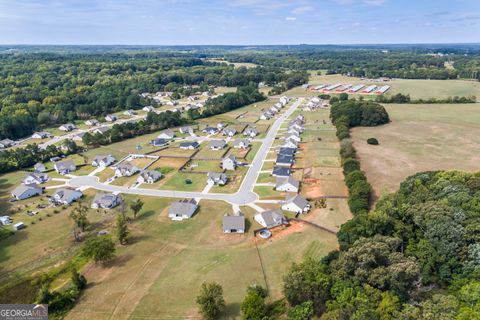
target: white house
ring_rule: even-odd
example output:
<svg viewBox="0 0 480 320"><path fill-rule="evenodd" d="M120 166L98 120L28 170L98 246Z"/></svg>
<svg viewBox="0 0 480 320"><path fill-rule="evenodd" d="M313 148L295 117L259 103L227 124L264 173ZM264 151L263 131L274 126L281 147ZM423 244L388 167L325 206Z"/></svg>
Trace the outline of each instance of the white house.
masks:
<svg viewBox="0 0 480 320"><path fill-rule="evenodd" d="M79 199L83 196L83 193L80 191L68 188L60 188L55 191L55 193L51 196L50 201L56 205L68 205L75 201Z"/></svg>
<svg viewBox="0 0 480 320"><path fill-rule="evenodd" d="M287 221L280 209L275 209L273 210L269 210L259 213L254 216L254 220L265 228L270 229L268 228L273 228L281 225L287 223Z"/></svg>
<svg viewBox="0 0 480 320"><path fill-rule="evenodd" d="M253 138L258 135L258 131L257 128L253 127L248 127L244 130L243 135L248 136L252 138Z"/></svg>
<svg viewBox="0 0 480 320"><path fill-rule="evenodd" d="M16 143L12 140L8 139L2 139L4 140L0 140L0 148L5 149L3 148L8 148L14 145Z"/></svg>
<svg viewBox="0 0 480 320"><path fill-rule="evenodd" d="M295 195L290 197L287 196L284 203L281 208L286 211L288 211L298 213L305 213L309 211L310 209L310 205L306 199L303 196L299 195Z"/></svg>
<svg viewBox="0 0 480 320"><path fill-rule="evenodd" d="M129 116L133 116L137 115L137 112L131 109L124 111L124 113L122 114Z"/></svg>
<svg viewBox="0 0 480 320"><path fill-rule="evenodd" d="M164 131L157 136L157 138L162 139L168 139L166 140L173 139L175 137L175 133L171 130L166 130Z"/></svg>
<svg viewBox="0 0 480 320"><path fill-rule="evenodd" d="M283 144L280 146L283 148L292 148L297 149L297 142L293 140L289 139L287 140L285 140Z"/></svg>
<svg viewBox="0 0 480 320"><path fill-rule="evenodd" d="M67 132L72 131L76 129L76 126L75 125L71 123L69 123L61 125L58 129L62 131Z"/></svg>
<svg viewBox="0 0 480 320"><path fill-rule="evenodd" d="M90 119L84 122L87 126L96 126L100 124L100 122L98 120L94 119Z"/></svg>
<svg viewBox="0 0 480 320"><path fill-rule="evenodd" d="M190 219L198 208L198 206L197 202L193 199L187 200L189 199L185 199L183 200L177 201L171 204L168 210L168 217L175 221L181 221L186 219Z"/></svg>
<svg viewBox="0 0 480 320"><path fill-rule="evenodd" d="M179 129L180 133L185 134L193 134L194 130L190 127L189 126L185 127L182 127Z"/></svg>
<svg viewBox="0 0 480 320"><path fill-rule="evenodd" d="M221 165L222 169L227 170L235 170L237 165L236 157L232 155L229 155L229 156L223 159L221 163Z"/></svg>
<svg viewBox="0 0 480 320"><path fill-rule="evenodd" d="M295 180L292 176L287 176L289 177L277 177L276 179L275 190L285 192L298 192L299 190L299 181Z"/></svg>
<svg viewBox="0 0 480 320"><path fill-rule="evenodd" d="M146 106L142 108L143 111L150 112L154 112L154 110L155 110L153 106L149 105L150 106Z"/></svg>
<svg viewBox="0 0 480 320"><path fill-rule="evenodd" d="M49 180L49 176L45 173L39 172L34 172L29 174L24 178L23 183L28 185L29 184L41 184L46 182Z"/></svg>
<svg viewBox="0 0 480 320"><path fill-rule="evenodd" d="M92 133L97 134L103 134L109 130L111 129L108 127L104 126L102 127L95 128L92 132Z"/></svg>
<svg viewBox="0 0 480 320"><path fill-rule="evenodd" d="M33 139L44 139L49 138L53 135L52 134L48 132L43 131L41 132L35 132L32 136Z"/></svg>
<svg viewBox="0 0 480 320"><path fill-rule="evenodd" d="M238 131L234 128L226 128L222 130L223 135L230 137L233 137L237 132Z"/></svg>
<svg viewBox="0 0 480 320"><path fill-rule="evenodd" d="M116 115L112 114L110 114L106 116L105 119L108 122L114 122L118 119Z"/></svg>
<svg viewBox="0 0 480 320"><path fill-rule="evenodd" d="M153 170L143 170L140 174L137 180L138 183L147 183L152 184L159 180L160 179L162 175L160 172Z"/></svg>
<svg viewBox="0 0 480 320"><path fill-rule="evenodd" d="M30 184L28 185L22 184L17 187L11 192L12 197L16 200L22 200L39 195L43 194L43 188L42 188L35 184Z"/></svg>
<svg viewBox="0 0 480 320"><path fill-rule="evenodd" d="M208 134L215 134L219 131L216 128L212 127L207 127L203 129L202 132Z"/></svg>
<svg viewBox="0 0 480 320"><path fill-rule="evenodd" d="M115 207L121 203L122 201L121 197L112 193L101 193L97 192L91 205L91 208L97 209L101 208L106 209L110 209Z"/></svg>
<svg viewBox="0 0 480 320"><path fill-rule="evenodd" d="M207 182L208 184L217 185L224 185L227 183L228 179L227 175L223 173L211 172L210 171L207 175Z"/></svg>
<svg viewBox="0 0 480 320"><path fill-rule="evenodd" d="M39 162L34 165L34 170L38 172L45 172L46 170L46 168L44 164L40 162Z"/></svg>
<svg viewBox="0 0 480 320"><path fill-rule="evenodd" d="M250 145L250 141L247 139L236 139L233 144L234 149L235 148L242 149L247 149Z"/></svg>
<svg viewBox="0 0 480 320"><path fill-rule="evenodd" d="M131 164L125 163L126 164L121 164L117 166L115 171L115 175L120 176L124 176L128 177L131 176L140 171L140 169L135 166Z"/></svg>
<svg viewBox="0 0 480 320"><path fill-rule="evenodd" d="M106 167L110 165L115 162L115 158L111 155L99 155L95 156L92 162L92 166L97 167Z"/></svg>
<svg viewBox="0 0 480 320"><path fill-rule="evenodd" d="M284 140L290 140L288 139L298 142L302 141L301 140L301 138L299 134L297 133L288 133L284 136Z"/></svg>

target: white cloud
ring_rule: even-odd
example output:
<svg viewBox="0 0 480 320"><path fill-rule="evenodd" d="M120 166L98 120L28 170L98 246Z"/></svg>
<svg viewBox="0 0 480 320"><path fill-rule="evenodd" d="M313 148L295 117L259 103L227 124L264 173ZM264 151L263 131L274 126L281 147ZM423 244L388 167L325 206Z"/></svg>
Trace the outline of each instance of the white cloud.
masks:
<svg viewBox="0 0 480 320"><path fill-rule="evenodd" d="M361 0L362 3L368 5L375 6L379 6L384 4L389 0ZM353 0L331 0L338 4L343 5L349 5L357 3L357 1Z"/></svg>
<svg viewBox="0 0 480 320"><path fill-rule="evenodd" d="M302 14L313 10L315 9L311 6L303 6L295 8L292 12L294 14Z"/></svg>
<svg viewBox="0 0 480 320"><path fill-rule="evenodd" d="M285 20L290 21L295 21L298 19L295 17L286 17Z"/></svg>

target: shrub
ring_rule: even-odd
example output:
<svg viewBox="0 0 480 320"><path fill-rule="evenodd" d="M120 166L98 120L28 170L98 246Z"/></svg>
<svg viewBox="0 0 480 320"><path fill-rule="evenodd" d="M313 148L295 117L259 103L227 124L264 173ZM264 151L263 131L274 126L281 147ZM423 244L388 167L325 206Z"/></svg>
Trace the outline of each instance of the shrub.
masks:
<svg viewBox="0 0 480 320"><path fill-rule="evenodd" d="M377 139L375 138L368 138L367 141L368 144L373 145L379 145L379 143Z"/></svg>
<svg viewBox="0 0 480 320"><path fill-rule="evenodd" d="M355 158L356 152L353 146L353 144L352 140L348 139L345 139L341 141L340 150L340 154L342 158Z"/></svg>
<svg viewBox="0 0 480 320"><path fill-rule="evenodd" d="M343 163L343 172L345 176L354 171L359 170L360 170L360 165L358 161L357 160L350 157L348 158L346 158Z"/></svg>
<svg viewBox="0 0 480 320"><path fill-rule="evenodd" d="M345 182L348 187L348 188L352 188L355 183L356 182L360 180L366 181L367 180L366 177L363 172L359 170L357 170L350 172L345 178Z"/></svg>

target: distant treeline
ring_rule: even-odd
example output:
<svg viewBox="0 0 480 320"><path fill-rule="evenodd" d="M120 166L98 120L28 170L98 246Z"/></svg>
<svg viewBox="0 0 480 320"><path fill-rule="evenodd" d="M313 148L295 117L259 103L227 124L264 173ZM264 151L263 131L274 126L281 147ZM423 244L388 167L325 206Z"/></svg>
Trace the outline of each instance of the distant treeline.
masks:
<svg viewBox="0 0 480 320"><path fill-rule="evenodd" d="M388 96L382 95L376 97L375 101L381 103L392 103L401 104L405 103L416 104L452 104L473 103L477 102L476 96L462 97L457 96L440 99L435 98L423 99L411 99L410 95L406 95L399 93L392 96Z"/></svg>

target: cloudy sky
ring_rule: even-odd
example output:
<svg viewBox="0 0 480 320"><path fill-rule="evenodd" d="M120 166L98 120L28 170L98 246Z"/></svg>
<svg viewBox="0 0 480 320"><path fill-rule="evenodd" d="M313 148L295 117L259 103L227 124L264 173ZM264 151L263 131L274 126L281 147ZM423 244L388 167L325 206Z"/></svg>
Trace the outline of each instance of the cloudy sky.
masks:
<svg viewBox="0 0 480 320"><path fill-rule="evenodd" d="M369 43L441 43L480 42L480 0L225 0L30 0L0 0L0 44L152 44L156 45L233 44L346 44Z"/></svg>

